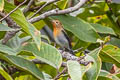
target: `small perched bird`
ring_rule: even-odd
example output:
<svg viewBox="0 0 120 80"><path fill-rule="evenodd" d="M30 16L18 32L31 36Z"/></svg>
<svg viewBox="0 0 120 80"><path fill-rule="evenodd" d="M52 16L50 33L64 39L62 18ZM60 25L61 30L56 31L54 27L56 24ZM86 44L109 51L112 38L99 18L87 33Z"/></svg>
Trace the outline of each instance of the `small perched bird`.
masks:
<svg viewBox="0 0 120 80"><path fill-rule="evenodd" d="M68 51L72 54L74 54L72 48L70 40L63 28L63 27L60 21L58 20L52 20L53 29L53 33L54 37L56 43L62 47L60 48L64 48L63 49Z"/></svg>

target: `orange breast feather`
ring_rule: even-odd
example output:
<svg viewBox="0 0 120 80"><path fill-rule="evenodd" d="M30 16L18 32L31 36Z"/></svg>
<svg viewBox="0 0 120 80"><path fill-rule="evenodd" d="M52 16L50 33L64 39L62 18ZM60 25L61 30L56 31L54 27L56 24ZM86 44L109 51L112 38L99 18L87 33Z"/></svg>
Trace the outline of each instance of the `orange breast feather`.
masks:
<svg viewBox="0 0 120 80"><path fill-rule="evenodd" d="M54 37L58 37L56 36L60 35L61 30L60 29L54 28L54 32L53 33Z"/></svg>

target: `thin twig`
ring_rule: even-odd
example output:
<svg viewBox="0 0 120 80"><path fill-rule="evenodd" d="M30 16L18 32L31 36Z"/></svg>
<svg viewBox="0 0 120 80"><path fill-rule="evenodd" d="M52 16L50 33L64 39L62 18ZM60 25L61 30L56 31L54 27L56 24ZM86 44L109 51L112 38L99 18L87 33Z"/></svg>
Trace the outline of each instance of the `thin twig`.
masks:
<svg viewBox="0 0 120 80"><path fill-rule="evenodd" d="M42 6L35 6L37 7L33 7L28 10L32 11L37 10Z"/></svg>
<svg viewBox="0 0 120 80"><path fill-rule="evenodd" d="M44 13L39 16L33 18L28 21L32 23L33 23L42 19L46 18L46 17L54 15L67 14L77 10L88 1L86 0L81 0L76 6L65 9L64 10L54 9L50 11Z"/></svg>
<svg viewBox="0 0 120 80"><path fill-rule="evenodd" d="M78 52L83 49L83 47L81 48L79 48L75 50L73 50L73 54L74 53Z"/></svg>
<svg viewBox="0 0 120 80"><path fill-rule="evenodd" d="M62 70L63 71L58 74L57 75L54 79L54 80L58 80L62 74L63 74L67 71L67 67L66 67Z"/></svg>
<svg viewBox="0 0 120 80"><path fill-rule="evenodd" d="M20 4L14 9L10 12L4 17L1 19L0 18L0 23L2 21L15 11L20 7L28 1L26 0Z"/></svg>
<svg viewBox="0 0 120 80"><path fill-rule="evenodd" d="M34 2L34 0L30 0L27 6L23 11L24 15L28 10L29 12L30 7Z"/></svg>
<svg viewBox="0 0 120 80"><path fill-rule="evenodd" d="M58 0L51 0L47 2L34 13L30 18L30 19L36 15L38 13L45 7L50 4L56 2Z"/></svg>

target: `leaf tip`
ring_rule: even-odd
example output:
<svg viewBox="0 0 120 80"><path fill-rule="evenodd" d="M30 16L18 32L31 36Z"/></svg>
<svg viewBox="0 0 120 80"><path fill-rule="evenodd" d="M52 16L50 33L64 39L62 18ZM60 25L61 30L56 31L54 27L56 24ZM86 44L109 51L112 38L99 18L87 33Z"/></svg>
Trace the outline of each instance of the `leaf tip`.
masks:
<svg viewBox="0 0 120 80"><path fill-rule="evenodd" d="M40 52L40 46L38 45L37 47Z"/></svg>

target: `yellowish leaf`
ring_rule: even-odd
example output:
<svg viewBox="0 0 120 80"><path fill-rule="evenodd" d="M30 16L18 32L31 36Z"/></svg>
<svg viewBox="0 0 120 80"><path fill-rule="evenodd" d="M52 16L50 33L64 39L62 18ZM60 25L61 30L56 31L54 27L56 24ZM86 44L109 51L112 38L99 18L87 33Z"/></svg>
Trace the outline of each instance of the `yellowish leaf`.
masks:
<svg viewBox="0 0 120 80"><path fill-rule="evenodd" d="M0 0L0 11L3 11L4 7L4 0Z"/></svg>

